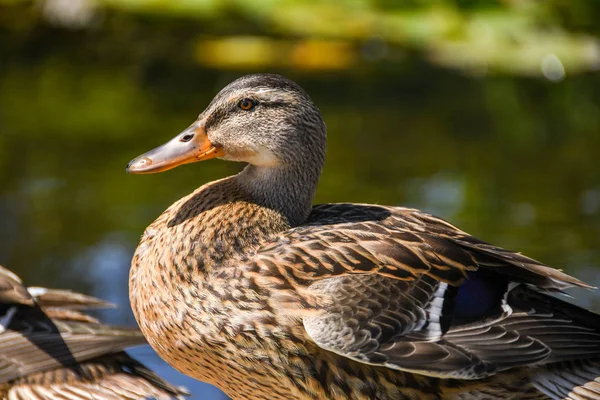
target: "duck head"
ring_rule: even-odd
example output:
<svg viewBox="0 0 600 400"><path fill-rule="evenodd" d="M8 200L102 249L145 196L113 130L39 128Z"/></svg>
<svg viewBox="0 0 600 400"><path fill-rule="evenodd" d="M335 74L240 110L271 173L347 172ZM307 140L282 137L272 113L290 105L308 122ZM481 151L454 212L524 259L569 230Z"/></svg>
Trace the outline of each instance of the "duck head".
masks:
<svg viewBox="0 0 600 400"><path fill-rule="evenodd" d="M257 74L242 77L233 82L220 91L195 122L168 142L132 160L127 167L127 172L133 174L142 174L162 172L184 164L216 158L247 163L260 168L300 168L308 164L318 164L319 172L324 160L326 137L326 129L320 112L305 91L295 83L281 76L272 74Z"/></svg>

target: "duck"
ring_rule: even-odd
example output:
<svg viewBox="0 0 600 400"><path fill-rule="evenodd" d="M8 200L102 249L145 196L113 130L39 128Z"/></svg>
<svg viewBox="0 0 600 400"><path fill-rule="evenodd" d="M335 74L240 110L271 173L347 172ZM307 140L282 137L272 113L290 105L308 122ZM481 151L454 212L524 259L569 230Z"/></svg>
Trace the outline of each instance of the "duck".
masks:
<svg viewBox="0 0 600 400"><path fill-rule="evenodd" d="M114 307L114 305L98 298L67 290L25 286L20 278L7 268L0 266L0 399L7 400L130 400L153 399L161 400L174 399L181 400L190 395L186 388L171 385L122 350L128 347L145 344L145 340L138 328L123 328L102 324L96 319L81 310Z"/></svg>
<svg viewBox="0 0 600 400"><path fill-rule="evenodd" d="M496 399L600 399L600 316L561 299L558 295L570 287L592 288L576 278L519 253L484 242L440 218L413 208L349 203L312 205L324 163L326 148L326 125L319 109L300 85L275 73L242 76L221 90L192 124L168 142L133 159L126 168L130 174L158 173L185 164L217 158L247 164L238 174L205 184L168 207L144 232L132 259L129 281L130 303L144 336L160 356L183 374L217 386L233 399L305 400L362 399L391 400Z"/></svg>

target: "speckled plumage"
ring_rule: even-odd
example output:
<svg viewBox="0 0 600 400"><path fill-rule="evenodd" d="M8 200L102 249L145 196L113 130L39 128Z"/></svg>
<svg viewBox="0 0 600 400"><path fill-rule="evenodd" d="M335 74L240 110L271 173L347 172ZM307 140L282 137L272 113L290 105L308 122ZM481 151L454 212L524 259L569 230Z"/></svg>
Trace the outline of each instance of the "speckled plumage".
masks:
<svg viewBox="0 0 600 400"><path fill-rule="evenodd" d="M34 287L26 288L15 274L0 266L0 399L15 400L102 400L182 399L187 393L184 389L171 386L143 365L122 351L127 347L144 344L145 340L137 329L113 327L101 324L94 318L78 310L86 308L113 306L99 299L70 291Z"/></svg>
<svg viewBox="0 0 600 400"><path fill-rule="evenodd" d="M304 92L285 78L271 75L253 75L238 80L221 92L196 122L227 159L251 163L241 174L204 185L168 208L145 232L133 260L130 278L130 296L134 312L144 334L158 353L174 367L191 376L218 386L234 399L545 399L549 398L600 399L600 385L593 382L600 374L600 317L543 293L586 284L522 255L482 242L439 218L413 209L357 204L310 205L323 162L324 128L319 112ZM245 113L235 108L239 99L252 98L257 107ZM584 397L567 397L569 390L587 384ZM239 150L253 140L263 143L245 152Z"/></svg>

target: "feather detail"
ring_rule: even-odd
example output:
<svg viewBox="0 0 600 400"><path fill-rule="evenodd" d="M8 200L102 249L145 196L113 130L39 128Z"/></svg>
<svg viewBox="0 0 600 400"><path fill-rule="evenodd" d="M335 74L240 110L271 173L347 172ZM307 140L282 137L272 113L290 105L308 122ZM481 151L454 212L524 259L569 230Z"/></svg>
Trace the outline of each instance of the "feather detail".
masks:
<svg viewBox="0 0 600 400"><path fill-rule="evenodd" d="M171 386L148 369L122 351L127 347L144 344L145 340L138 329L113 327L101 324L94 318L78 310L91 307L112 306L100 299L69 291L41 288L26 288L15 274L0 266L0 308L2 331L0 335L0 398L41 400L64 399L138 399L153 398L162 399L181 398L188 393L185 389Z"/></svg>
<svg viewBox="0 0 600 400"><path fill-rule="evenodd" d="M501 370L593 355L600 350L600 334L582 319L576 324L566 311L566 304L518 283L540 284L540 290L559 290L570 285L586 285L532 259L481 242L437 218L411 209L350 204L330 204L316 207L305 225L290 230L258 249L251 268L263 275L283 275L294 280L294 285L308 284L313 296L324 299L319 313L304 317L303 322L308 335L322 348L361 362L445 378L479 379ZM578 338L568 351L562 341L574 335ZM598 320L594 314L585 320Z"/></svg>
<svg viewBox="0 0 600 400"><path fill-rule="evenodd" d="M553 399L572 400L600 400L600 359L588 359L586 360L565 361L550 365L534 375L533 380L533 385L540 391Z"/></svg>

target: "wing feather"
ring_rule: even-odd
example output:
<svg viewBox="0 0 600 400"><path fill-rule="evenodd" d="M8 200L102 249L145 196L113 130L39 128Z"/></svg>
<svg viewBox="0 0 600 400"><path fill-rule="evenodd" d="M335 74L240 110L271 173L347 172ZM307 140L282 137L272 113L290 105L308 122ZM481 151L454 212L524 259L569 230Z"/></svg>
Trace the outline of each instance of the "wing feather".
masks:
<svg viewBox="0 0 600 400"><path fill-rule="evenodd" d="M184 388L173 387L122 351L127 347L144 344L145 340L138 328L121 328L101 324L94 318L78 310L84 308L113 306L103 300L66 290L25 287L17 275L0 266L0 398L44 400L62 399L69 400L99 399L182 398L188 394Z"/></svg>
<svg viewBox="0 0 600 400"><path fill-rule="evenodd" d="M600 354L600 327L587 324L586 319L600 320L597 315L579 316L574 319L570 314L576 308L526 286L531 285L545 291L559 291L570 286L589 286L578 280L523 255L496 247L474 238L445 221L413 209L353 204L330 204L315 207L306 224L292 229L264 244L248 262L247 268L279 291L273 295L274 307L284 310L295 301L310 312L302 314L304 327L309 337L322 348L357 361L434 376L469 379L481 378L507 368L559 361L588 354ZM469 312L455 309L459 296L461 307L473 303L482 303ZM478 299L478 292L487 295ZM308 286L308 291L296 290Z"/></svg>

